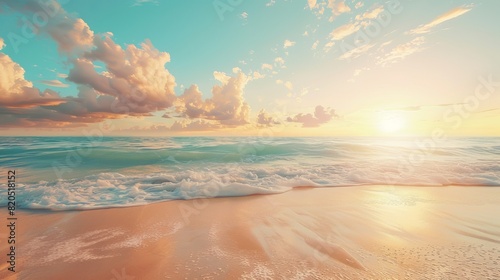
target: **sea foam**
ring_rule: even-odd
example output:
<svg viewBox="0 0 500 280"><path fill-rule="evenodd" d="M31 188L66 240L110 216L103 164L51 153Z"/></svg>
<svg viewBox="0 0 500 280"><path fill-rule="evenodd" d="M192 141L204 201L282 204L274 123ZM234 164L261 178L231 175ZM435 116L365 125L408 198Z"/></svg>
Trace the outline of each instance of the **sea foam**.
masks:
<svg viewBox="0 0 500 280"><path fill-rule="evenodd" d="M266 139L252 138L106 138L88 147L85 154L78 155L76 148L88 144L84 138L23 138L7 138L0 147L2 151L1 166L8 166L17 171L16 186L17 204L22 208L63 210L129 206L169 200L279 193L301 186L320 187L352 186L369 184L442 186L447 185L500 186L500 146L497 138L474 139L452 139L433 148L422 149L414 139L381 140L377 139L286 138ZM64 162L68 155L79 156L78 161ZM0 196L0 204L7 205L6 196ZM61 175L58 170L68 171Z"/></svg>

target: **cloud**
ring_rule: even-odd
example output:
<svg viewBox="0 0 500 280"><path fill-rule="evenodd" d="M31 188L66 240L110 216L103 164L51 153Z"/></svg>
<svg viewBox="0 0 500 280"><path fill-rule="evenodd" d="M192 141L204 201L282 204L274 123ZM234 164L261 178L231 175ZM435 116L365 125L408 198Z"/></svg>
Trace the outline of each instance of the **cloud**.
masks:
<svg viewBox="0 0 500 280"><path fill-rule="evenodd" d="M75 119L70 116L46 109L41 107L31 108L10 108L0 107L0 127L5 128L42 128L40 127L49 128L76 127L84 126L86 122L79 122L79 119ZM95 121L95 118L90 120Z"/></svg>
<svg viewBox="0 0 500 280"><path fill-rule="evenodd" d="M13 9L23 14L45 10L49 6L55 11L46 26L37 31L39 35L48 35L56 42L61 54L65 55L71 68L67 79L79 85L78 98L60 98L58 94L49 90L42 92L32 86L32 83L24 79L24 69L15 63L7 56L0 53L0 106L9 107L26 107L45 106L45 108L33 108L27 111L9 110L13 114L21 113L18 117L32 123L37 121L29 117L31 113L50 111L58 117L40 119L40 121L67 120L58 116L63 114L77 122L91 122L101 121L106 118L115 118L127 116L147 116L152 112L171 107L176 97L174 91L175 79L164 66L171 60L168 53L158 51L148 39L139 46L127 45L123 48L114 42L110 31L101 35L96 35L81 18L77 18L63 10L56 1L43 1L27 0L25 1L11 1L6 4ZM63 87L64 84L56 80L43 81L46 85ZM105 68L101 73L96 72L96 61L104 63Z"/></svg>
<svg viewBox="0 0 500 280"><path fill-rule="evenodd" d="M311 47L311 50L316 50L317 47L319 43L319 40L316 40Z"/></svg>
<svg viewBox="0 0 500 280"><path fill-rule="evenodd" d="M384 10L384 6L376 6L376 7L362 14L356 16L353 22L345 24L334 29L329 35L332 41L336 41L341 40L359 31L362 27L366 27L370 24L370 20L377 18ZM333 44L329 45L327 44L324 49L327 53ZM349 56L349 54L344 54L344 56ZM339 58L344 60L345 58ZM360 48L357 49L360 50Z"/></svg>
<svg viewBox="0 0 500 280"><path fill-rule="evenodd" d="M268 69L266 70L271 70L273 69L273 65L265 63L263 65L262 63L261 69L265 70Z"/></svg>
<svg viewBox="0 0 500 280"><path fill-rule="evenodd" d="M360 29L361 25L360 25L356 23L350 23L343 25L335 29L330 33L330 37L334 40L340 40L356 32Z"/></svg>
<svg viewBox="0 0 500 280"><path fill-rule="evenodd" d="M222 84L216 85L212 88L212 97L206 100L202 100L202 93L196 85L193 85L184 91L177 102L176 111L186 117L191 118L199 118L217 121L222 125L233 126L248 124L248 120L250 109L249 105L244 101L243 92L245 87L250 78L241 72L235 73L235 76L232 77L222 72L214 72L214 77Z"/></svg>
<svg viewBox="0 0 500 280"><path fill-rule="evenodd" d="M4 49L2 48L6 46L5 45L3 38L0 38L0 50Z"/></svg>
<svg viewBox="0 0 500 280"><path fill-rule="evenodd" d="M285 68L285 60L281 57L276 57L274 61L276 63L274 63L276 67Z"/></svg>
<svg viewBox="0 0 500 280"><path fill-rule="evenodd" d="M259 112L259 113L257 117L257 124L259 125L266 126L270 126L274 125L279 124L281 123L263 109Z"/></svg>
<svg viewBox="0 0 500 280"><path fill-rule="evenodd" d="M367 44L355 48L345 53L338 58L341 60L352 59L356 58L360 56L369 50L375 45L373 44Z"/></svg>
<svg viewBox="0 0 500 280"><path fill-rule="evenodd" d="M284 42L283 47L285 49L286 49L290 47L295 45L296 43L296 42L288 40L287 38Z"/></svg>
<svg viewBox="0 0 500 280"><path fill-rule="evenodd" d="M462 6L453 9L439 16L429 23L420 26L408 32L411 34L422 34L430 32L431 29L436 26L444 22L455 18L464 14L468 12L473 8L469 6Z"/></svg>
<svg viewBox="0 0 500 280"><path fill-rule="evenodd" d="M378 6L374 8L373 9L355 17L356 20L360 21L368 19L374 19L378 17L384 10L384 7L382 6Z"/></svg>
<svg viewBox="0 0 500 280"><path fill-rule="evenodd" d="M110 35L106 34L102 37L97 35L94 40L95 49L85 53L81 58L73 60L73 67L70 71L67 79L75 83L88 86L103 94L114 96L117 101L117 107L124 107L131 113L145 113L164 109L172 106L175 99L174 88L176 84L174 76L163 66L171 60L168 53L158 51L148 39L138 47L134 45L129 45L124 49L111 39ZM104 63L107 71L98 74L95 69L94 61L100 61Z"/></svg>
<svg viewBox="0 0 500 280"><path fill-rule="evenodd" d="M273 6L276 2L276 0L270 0L267 4L266 2L266 7L268 7Z"/></svg>
<svg viewBox="0 0 500 280"><path fill-rule="evenodd" d="M67 84L65 84L58 80L41 80L43 81L39 81L43 84L54 87L63 87L61 88L69 87L69 85Z"/></svg>
<svg viewBox="0 0 500 280"><path fill-rule="evenodd" d="M385 109L384 111L419 111L426 108L439 107L447 107L451 106L462 105L466 103L440 103L442 104L423 105L408 106L404 107L394 108Z"/></svg>
<svg viewBox="0 0 500 280"><path fill-rule="evenodd" d="M308 1L308 5L311 10L315 8L317 1L318 0L306 0Z"/></svg>
<svg viewBox="0 0 500 280"><path fill-rule="evenodd" d="M197 85L192 85L185 90L183 94L179 98L180 103L181 101L181 105L177 111L184 113L186 117L193 118L198 118L204 116L209 109L210 109L208 105L203 101L202 94Z"/></svg>
<svg viewBox="0 0 500 280"><path fill-rule="evenodd" d="M65 11L57 1L53 0L42 1L30 0L25 0L23 1L3 1L2 3L14 10L29 16L32 17L34 13L41 13L48 18L47 24L40 26L36 26L34 32L38 34L47 35L51 37L58 45L59 51L69 53L79 50L83 48L91 47L94 34L87 24L82 19L73 17L73 16Z"/></svg>
<svg viewBox="0 0 500 280"><path fill-rule="evenodd" d="M338 116L333 109L327 108L325 109L323 106L319 105L315 109L314 114L309 113L305 114L301 113L296 115L293 117L288 117L286 121L291 122L301 123L303 127L317 127L330 121L334 118Z"/></svg>
<svg viewBox="0 0 500 280"><path fill-rule="evenodd" d="M401 60L410 55L421 51L422 49L421 45L425 44L425 38L422 36L415 38L409 42L399 45L392 49L389 53L384 56L379 58L377 62L379 64L384 65L395 62Z"/></svg>
<svg viewBox="0 0 500 280"><path fill-rule="evenodd" d="M75 19L74 21L66 20L61 20L61 22L48 29L48 32L59 45L59 50L65 52L72 52L75 48L79 48L87 46L91 46L93 40L94 34L90 29L88 25L81 19Z"/></svg>
<svg viewBox="0 0 500 280"><path fill-rule="evenodd" d="M332 13L332 17L330 17L330 21L333 21L335 15L336 16L345 13L350 12L351 10L345 3L345 1L341 0L328 0L328 8L331 9Z"/></svg>
<svg viewBox="0 0 500 280"><path fill-rule="evenodd" d="M58 104L64 101L55 91L47 90L42 92L33 86L32 82L26 80L24 76L25 70L20 65L15 62L7 55L0 52L0 106L9 107L31 107L43 105L53 105Z"/></svg>
<svg viewBox="0 0 500 280"><path fill-rule="evenodd" d="M223 126L219 124L211 122L204 120L197 120L191 121L184 120L180 121L175 121L169 128L170 131L210 131L223 128Z"/></svg>
<svg viewBox="0 0 500 280"><path fill-rule="evenodd" d="M364 68L355 69L353 75L355 77L359 76L363 71L368 71L371 69L368 67L362 67Z"/></svg>

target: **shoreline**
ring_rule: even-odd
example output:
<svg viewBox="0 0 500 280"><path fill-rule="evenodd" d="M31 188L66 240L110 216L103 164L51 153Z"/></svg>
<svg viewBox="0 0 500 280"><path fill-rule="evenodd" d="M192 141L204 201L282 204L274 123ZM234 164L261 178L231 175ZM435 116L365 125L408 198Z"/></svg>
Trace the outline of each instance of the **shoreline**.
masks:
<svg viewBox="0 0 500 280"><path fill-rule="evenodd" d="M314 189L323 189L346 188L381 187L380 186L395 188L415 187L422 188L449 188L447 187L456 188L500 188L500 185L469 185L465 184L461 185L457 184L441 185L421 185L411 184L399 185L391 184L393 185L373 184L361 184L357 185L349 185L327 186L300 186L290 187L290 189L279 192L257 193L237 195L229 195L215 196L192 198L180 198L164 200L157 200L146 203L142 203L118 206L114 205L106 206L100 206L92 208L72 208L68 209L60 208L62 209L54 208L17 208L16 212L22 212L34 214L39 213L49 213L89 211L126 208L132 207L142 207L154 204L176 201L184 201L199 200L223 198L232 198L256 196L279 195L287 192ZM1 205L1 207L6 207L6 205Z"/></svg>
<svg viewBox="0 0 500 280"><path fill-rule="evenodd" d="M272 279L379 279L390 277L418 279L433 278L470 279L474 278L493 279L500 277L500 222L495 213L500 213L500 189L488 187L414 187L366 185L357 187L329 188L296 188L280 194L165 201L145 205L102 209L53 211L49 210L18 211L18 271L15 275L7 271L5 261L0 266L0 278L5 279L114 279L121 275L144 279L259 279L268 276ZM1 242L2 253L7 250L7 242ZM2 231L1 239L6 241L6 233ZM0 215L5 221L6 209Z"/></svg>

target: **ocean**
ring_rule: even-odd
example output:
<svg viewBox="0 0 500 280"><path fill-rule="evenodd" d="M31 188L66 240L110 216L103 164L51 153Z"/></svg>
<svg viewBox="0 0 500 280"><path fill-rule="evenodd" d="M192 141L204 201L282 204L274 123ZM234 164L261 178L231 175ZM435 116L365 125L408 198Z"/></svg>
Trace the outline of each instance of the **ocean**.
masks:
<svg viewBox="0 0 500 280"><path fill-rule="evenodd" d="M7 186L7 170L16 170L16 199L18 208L31 209L78 210L139 205L168 200L280 193L296 187L332 187L374 184L381 185L454 186L500 186L500 138L451 138L437 142L423 138L317 138L203 137L105 137L97 138L75 137L0 137L0 165L4 178L1 185L4 190ZM0 205L7 205L7 195L1 195Z"/></svg>

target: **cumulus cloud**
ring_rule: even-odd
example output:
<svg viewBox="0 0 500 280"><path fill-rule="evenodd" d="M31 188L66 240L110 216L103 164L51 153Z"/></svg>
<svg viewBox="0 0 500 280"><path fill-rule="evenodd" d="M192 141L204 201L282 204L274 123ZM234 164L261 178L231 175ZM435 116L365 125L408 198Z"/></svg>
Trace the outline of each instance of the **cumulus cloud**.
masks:
<svg viewBox="0 0 500 280"><path fill-rule="evenodd" d="M110 35L101 36L96 36L94 40L95 47L80 58L73 60L73 66L68 76L68 80L78 84L90 86L102 94L114 96L117 100L119 107L125 107L132 113L143 113L155 111L167 108L173 105L175 98L174 88L176 84L174 76L164 67L171 60L168 53L158 51L148 39L138 47L134 45L129 45L124 49L113 41ZM106 72L96 73L94 61L102 61L106 67Z"/></svg>
<svg viewBox="0 0 500 280"><path fill-rule="evenodd" d="M168 53L157 50L148 39L139 45L118 45L113 39L113 33L95 34L83 20L63 10L56 1L23 0L6 3L9 7L23 14L37 12L45 8L39 5L49 5L54 12L48 24L38 29L37 34L50 36L57 44L59 51L67 58L70 69L68 75L58 75L76 84L78 91L77 97L61 98L56 92L49 90L41 92L33 86L31 82L24 79L24 69L10 59L7 55L0 53L0 114L4 117L0 125L4 125L7 119L12 124L31 127L40 126L63 127L80 125L129 116L150 116L152 112L174 107L180 117L199 120L194 122L186 120L175 122L171 130L213 128L243 125L249 123L250 108L243 98L244 88L250 80L265 77L255 70L249 77L236 67L231 75L221 72L214 72L214 78L220 83L212 87L211 97L204 100L198 86L190 86L179 98L175 94L175 77L164 67L171 60ZM55 87L64 87L68 85L58 80L42 80L44 84ZM280 57L274 61L275 66L284 67L284 60ZM263 69L272 69L273 65L263 65ZM0 40L0 50L4 45L3 40ZM101 63L105 65L101 68L97 66Z"/></svg>
<svg viewBox="0 0 500 280"><path fill-rule="evenodd" d="M52 104L51 110L73 117L77 114L83 121L94 122L88 118L94 117L100 121L105 117L113 118L127 116L150 115L151 112L171 107L176 97L174 93L175 79L164 66L170 61L169 53L158 51L148 39L139 46L128 45L124 48L114 42L110 32L100 35L96 35L83 20L68 13L55 1L51 0L46 1L24 0L22 1L10 1L6 3L10 8L23 14L34 13L42 11L49 13L50 18L47 24L38 28L36 33L40 35L49 35L57 44L59 49L68 59L71 69L66 79L80 85L79 89L85 92L78 92L78 98L60 98L57 93L48 90L42 93L35 89L30 82L24 79L24 69L12 62L8 56L1 54L0 79L2 79L1 92L0 105L11 107L15 106L30 107L41 105L47 106ZM45 80L41 82L51 86L62 87L67 86L57 80ZM96 61L104 63L105 67L100 73L96 72ZM69 108L78 112L73 114ZM29 112L23 112L25 118Z"/></svg>
<svg viewBox="0 0 500 280"><path fill-rule="evenodd" d="M0 53L0 106L9 107L32 107L42 105L55 105L64 101L55 91L48 90L41 92L39 89L35 88L31 82L25 79L24 75L25 71L20 65L15 62L7 55L3 53Z"/></svg>
<svg viewBox="0 0 500 280"><path fill-rule="evenodd" d="M314 113L303 114L303 113L298 114L293 117L288 117L286 121L291 122L301 123L303 127L317 127L330 121L334 118L338 116L334 109L326 108L326 109L322 106L318 105L315 109Z"/></svg>
<svg viewBox="0 0 500 280"><path fill-rule="evenodd" d="M235 73L235 76L229 76L225 73L215 71L214 76L220 83L220 85L215 85L212 89L212 97L206 100L202 100L202 94L196 85L194 85L185 90L183 94L179 97L177 104L177 112L178 112L189 118L199 118L218 121L221 124L231 126L243 125L249 123L248 118L250 110L249 106L245 101L243 95L244 89L250 78L241 72Z"/></svg>
<svg viewBox="0 0 500 280"><path fill-rule="evenodd" d="M409 32L411 34L422 34L430 32L431 29L436 26L446 21L453 19L462 15L468 12L473 8L469 6L461 6L463 7L458 7L451 10L439 16L429 23L420 26L414 29Z"/></svg>
<svg viewBox="0 0 500 280"><path fill-rule="evenodd" d="M266 126L270 126L278 124L280 124L280 122L263 109L259 112L259 113L257 117L257 124L259 125Z"/></svg>
<svg viewBox="0 0 500 280"><path fill-rule="evenodd" d="M14 10L27 15L32 16L35 14L41 14L49 19L45 25L33 25L32 28L34 33L50 36L58 45L59 51L68 53L86 47L90 47L92 44L94 33L82 19L76 18L65 11L57 1L53 0L42 1L30 0L22 0L18 1L3 1L2 3Z"/></svg>
<svg viewBox="0 0 500 280"><path fill-rule="evenodd" d="M207 104L203 101L202 94L197 85L192 85L184 91L184 92L179 98L179 102L180 100L182 106L178 107L178 112L184 113L187 117L192 118L198 118L204 116L209 109Z"/></svg>

